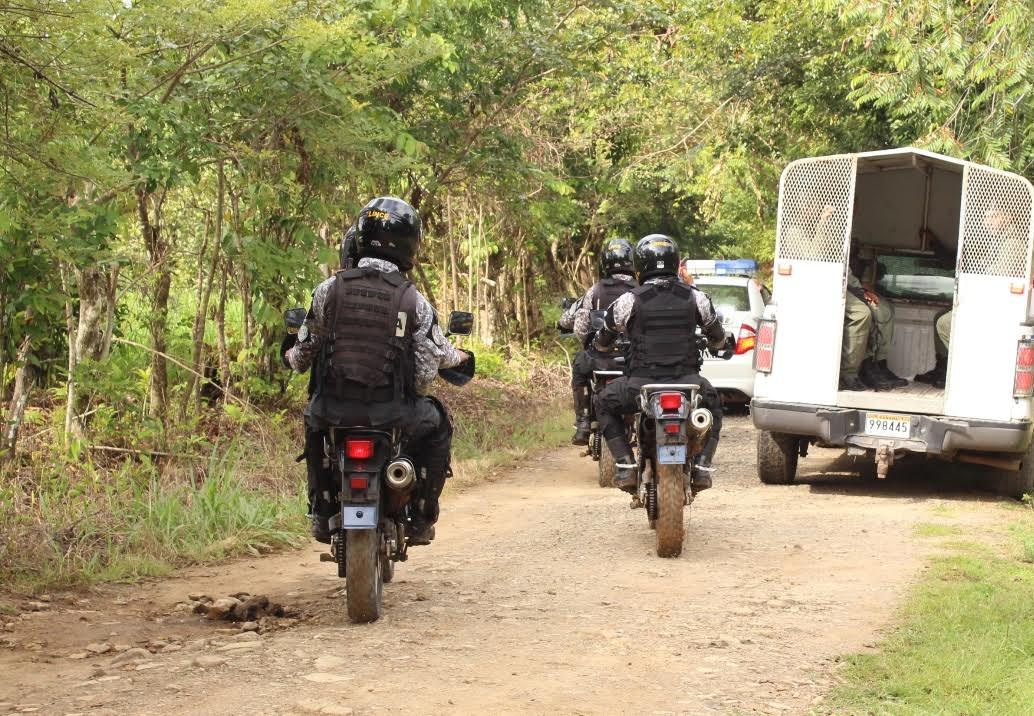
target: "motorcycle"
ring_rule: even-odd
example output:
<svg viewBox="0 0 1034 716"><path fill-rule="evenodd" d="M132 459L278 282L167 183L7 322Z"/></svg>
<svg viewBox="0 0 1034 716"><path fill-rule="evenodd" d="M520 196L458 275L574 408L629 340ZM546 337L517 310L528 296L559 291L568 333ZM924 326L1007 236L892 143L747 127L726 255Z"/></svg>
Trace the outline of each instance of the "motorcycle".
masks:
<svg viewBox="0 0 1034 716"><path fill-rule="evenodd" d="M327 429L323 444L323 468L332 473L340 491L335 495L324 492L324 498L338 505L336 512L330 519L331 542L329 553L321 554L321 561L335 561L339 577L347 579L346 604L349 620L355 623L373 622L383 614L383 585L392 581L396 563L408 560L407 530L427 484L424 472L403 450L404 437L397 427L376 428L359 425L341 425ZM474 318L471 313L455 311L450 316L447 335L470 335ZM286 312L284 318L289 332L296 332L305 319L305 309L297 308ZM453 384L461 385L470 380L470 371L442 370L438 374Z"/></svg>
<svg viewBox="0 0 1034 716"><path fill-rule="evenodd" d="M689 479L694 459L703 449L714 420L711 411L701 406L703 399L698 383L657 383L645 385L640 389L638 411L633 419L636 450L637 490L632 502L632 508L645 508L650 528L656 531L656 549L658 557L673 558L681 555L685 534L683 509L691 506L694 498ZM717 356L727 360L734 354L732 348L717 352Z"/></svg>

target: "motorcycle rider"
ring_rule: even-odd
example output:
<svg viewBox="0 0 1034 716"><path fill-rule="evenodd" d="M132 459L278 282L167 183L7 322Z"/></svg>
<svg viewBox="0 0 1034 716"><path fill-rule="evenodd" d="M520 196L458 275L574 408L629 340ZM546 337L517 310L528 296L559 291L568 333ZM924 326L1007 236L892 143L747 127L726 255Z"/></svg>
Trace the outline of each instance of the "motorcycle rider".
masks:
<svg viewBox="0 0 1034 716"><path fill-rule="evenodd" d="M572 363L572 387L576 418L575 433L571 441L573 445L587 445L591 429L589 417L589 387L593 370L615 370L620 368L612 362L614 357L610 352L600 351L589 343L591 331L591 312L608 308L615 300L638 285L633 278L632 244L626 239L613 239L604 244L600 257L599 269L601 278L565 313L560 322L562 328L572 329L585 348L577 353Z"/></svg>
<svg viewBox="0 0 1034 716"><path fill-rule="evenodd" d="M311 366L316 374L316 389L305 412L309 433L321 435L334 425L400 426L404 437L404 451L426 472L425 489L416 502L409 538L410 544L428 544L434 535L433 526L439 515L438 500L450 471L452 424L443 404L426 393L440 368L454 368L472 359L470 355L453 347L438 325L435 310L403 273L411 269L423 235L418 211L401 199L387 196L372 199L360 212L355 224L356 268L339 271L314 289L312 305L294 343L283 355L284 364L301 373ZM306 458L308 468L313 537L329 543L329 519L335 510L334 501L326 497L337 488L329 483L323 464L323 439L307 441Z"/></svg>
<svg viewBox="0 0 1034 716"><path fill-rule="evenodd" d="M627 335L631 345L627 356L626 375L612 382L596 396L596 412L602 433L617 464L615 486L633 494L637 486L637 469L626 434L623 416L636 411L640 387L650 383L694 383L700 386L704 406L712 412L713 424L702 452L695 458L690 478L692 491L698 492L712 487L712 462L718 444L722 423L721 399L709 382L699 374L703 360L697 343L696 328L700 328L712 353L720 350L727 344L727 335L722 326L720 317L707 294L678 280L679 250L672 238L661 234L652 234L640 239L634 250L635 270L641 285L616 300L607 311L604 329L597 334L596 343L606 348L620 332Z"/></svg>

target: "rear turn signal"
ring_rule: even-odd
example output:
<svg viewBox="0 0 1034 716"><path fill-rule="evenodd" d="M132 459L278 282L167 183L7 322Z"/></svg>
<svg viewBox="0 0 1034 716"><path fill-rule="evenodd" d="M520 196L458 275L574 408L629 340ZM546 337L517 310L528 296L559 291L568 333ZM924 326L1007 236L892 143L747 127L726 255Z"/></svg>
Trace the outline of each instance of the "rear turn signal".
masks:
<svg viewBox="0 0 1034 716"><path fill-rule="evenodd" d="M754 349L756 344L756 331L754 327L748 324L743 323L740 328L734 352L735 355L742 355Z"/></svg>
<svg viewBox="0 0 1034 716"><path fill-rule="evenodd" d="M660 395L659 402L660 406L664 412L677 412L682 408L683 396L681 393L663 393Z"/></svg>
<svg viewBox="0 0 1034 716"><path fill-rule="evenodd" d="M1014 397L1027 398L1034 396L1034 338L1026 338L1019 340L1016 357L1014 379Z"/></svg>
<svg viewBox="0 0 1034 716"><path fill-rule="evenodd" d="M360 460L370 459L373 455L373 440L366 440L346 439L346 454L349 459Z"/></svg>
<svg viewBox="0 0 1034 716"><path fill-rule="evenodd" d="M776 320L762 319L759 323L755 338L754 367L756 371L768 374L772 372L776 332Z"/></svg>

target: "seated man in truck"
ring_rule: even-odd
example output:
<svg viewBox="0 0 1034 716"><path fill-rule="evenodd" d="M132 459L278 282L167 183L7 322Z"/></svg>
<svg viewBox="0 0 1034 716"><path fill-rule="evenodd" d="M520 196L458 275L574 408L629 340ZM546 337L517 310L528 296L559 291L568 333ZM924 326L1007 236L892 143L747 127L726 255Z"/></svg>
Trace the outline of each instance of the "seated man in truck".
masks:
<svg viewBox="0 0 1034 716"><path fill-rule="evenodd" d="M876 293L871 283L863 283L866 268L864 260L860 257L857 239L852 239L848 276L840 376L840 390L889 390L907 385L907 381L894 374L887 365L890 346L893 340L894 320L893 310L890 303Z"/></svg>
<svg viewBox="0 0 1034 716"><path fill-rule="evenodd" d="M967 240L968 271L972 273L983 273L995 275L1008 275L1012 269L1012 252L1003 249L1007 246L1026 241L1018 225L1013 211L999 206L991 206L986 209L982 218L982 231ZM916 376L915 380L942 389L946 386L947 362L953 316L953 310L949 310L935 317L935 343L936 363L934 368L926 373ZM927 230L927 236L930 246L943 265L955 266L955 255L938 241L937 237Z"/></svg>

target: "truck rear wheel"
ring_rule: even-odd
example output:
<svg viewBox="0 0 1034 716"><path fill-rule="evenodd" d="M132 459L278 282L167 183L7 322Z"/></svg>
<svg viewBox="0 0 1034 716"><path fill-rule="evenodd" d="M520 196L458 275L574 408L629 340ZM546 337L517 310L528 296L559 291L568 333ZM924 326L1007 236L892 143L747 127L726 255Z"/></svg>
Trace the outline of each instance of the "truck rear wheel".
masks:
<svg viewBox="0 0 1034 716"><path fill-rule="evenodd" d="M1034 442L1023 455L1019 471L998 471L998 477L996 487L999 494L1019 500L1023 499L1024 495L1030 495L1034 498Z"/></svg>
<svg viewBox="0 0 1034 716"><path fill-rule="evenodd" d="M757 469L759 479L766 484L792 484L797 470L799 437L791 435L760 430L757 434Z"/></svg>

